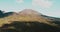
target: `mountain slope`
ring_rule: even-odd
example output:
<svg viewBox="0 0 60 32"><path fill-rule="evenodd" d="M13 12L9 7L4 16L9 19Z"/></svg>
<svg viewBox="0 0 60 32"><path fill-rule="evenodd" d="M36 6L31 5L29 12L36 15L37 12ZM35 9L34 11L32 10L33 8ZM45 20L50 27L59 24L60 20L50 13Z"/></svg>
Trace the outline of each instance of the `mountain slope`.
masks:
<svg viewBox="0 0 60 32"><path fill-rule="evenodd" d="M14 21L27 21L25 22L37 21L41 23L49 24L50 25L54 26L58 25L54 23L53 24L51 20L40 15L44 15L42 14L30 9L24 9L24 10L18 13L13 13L13 14L3 18L0 18L0 25L7 23L9 24L10 23Z"/></svg>

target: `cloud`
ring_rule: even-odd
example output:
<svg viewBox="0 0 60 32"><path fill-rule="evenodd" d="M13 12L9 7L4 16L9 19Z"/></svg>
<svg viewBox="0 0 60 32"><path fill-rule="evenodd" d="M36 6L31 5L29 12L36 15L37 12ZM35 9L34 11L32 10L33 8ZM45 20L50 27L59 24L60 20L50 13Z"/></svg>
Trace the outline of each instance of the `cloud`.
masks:
<svg viewBox="0 0 60 32"><path fill-rule="evenodd" d="M25 1L23 0L16 0L17 3L23 3Z"/></svg>
<svg viewBox="0 0 60 32"><path fill-rule="evenodd" d="M52 5L53 4L51 0L32 0L32 5L35 6L40 6L42 8L50 8Z"/></svg>

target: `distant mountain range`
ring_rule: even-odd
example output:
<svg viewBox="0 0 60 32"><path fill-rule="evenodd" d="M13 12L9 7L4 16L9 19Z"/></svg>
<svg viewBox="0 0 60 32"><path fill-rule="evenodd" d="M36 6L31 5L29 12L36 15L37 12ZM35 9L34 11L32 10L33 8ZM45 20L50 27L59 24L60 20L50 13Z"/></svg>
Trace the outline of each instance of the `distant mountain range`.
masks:
<svg viewBox="0 0 60 32"><path fill-rule="evenodd" d="M14 12L10 12L4 13L0 10L0 25L7 23L9 24L10 23L14 21L27 21L25 22L34 21L39 21L37 22L48 24L54 26L59 26L60 28L60 18L52 17L44 15L38 12L31 9L24 9L24 10L18 13Z"/></svg>

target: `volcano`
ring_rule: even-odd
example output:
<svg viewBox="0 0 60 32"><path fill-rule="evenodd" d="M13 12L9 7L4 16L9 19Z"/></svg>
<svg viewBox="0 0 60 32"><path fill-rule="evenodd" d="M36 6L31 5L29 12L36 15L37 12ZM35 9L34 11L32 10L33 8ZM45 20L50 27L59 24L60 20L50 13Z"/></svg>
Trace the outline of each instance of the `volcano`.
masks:
<svg viewBox="0 0 60 32"><path fill-rule="evenodd" d="M56 24L52 21L56 21L56 19L60 19L60 18L57 18L46 16L34 10L30 9L25 9L21 11L22 12L16 13L14 12L10 15L6 17L2 18L0 18L0 25L7 23L9 24L10 23L14 21L22 21L26 22L37 21L41 23L50 24L48 25L56 26L58 24Z"/></svg>

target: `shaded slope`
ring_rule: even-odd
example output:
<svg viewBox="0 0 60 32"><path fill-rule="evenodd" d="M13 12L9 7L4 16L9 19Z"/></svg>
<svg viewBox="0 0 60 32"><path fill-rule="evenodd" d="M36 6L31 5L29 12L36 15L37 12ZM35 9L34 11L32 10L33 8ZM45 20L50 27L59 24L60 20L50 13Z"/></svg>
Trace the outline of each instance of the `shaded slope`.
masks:
<svg viewBox="0 0 60 32"><path fill-rule="evenodd" d="M60 28L48 25L48 24L41 23L37 21L23 22L25 21L15 21L9 24L5 24L1 27L0 28L0 32L60 32Z"/></svg>
<svg viewBox="0 0 60 32"><path fill-rule="evenodd" d="M3 18L11 15L15 12L10 12L4 13L4 12L0 10L0 18Z"/></svg>

